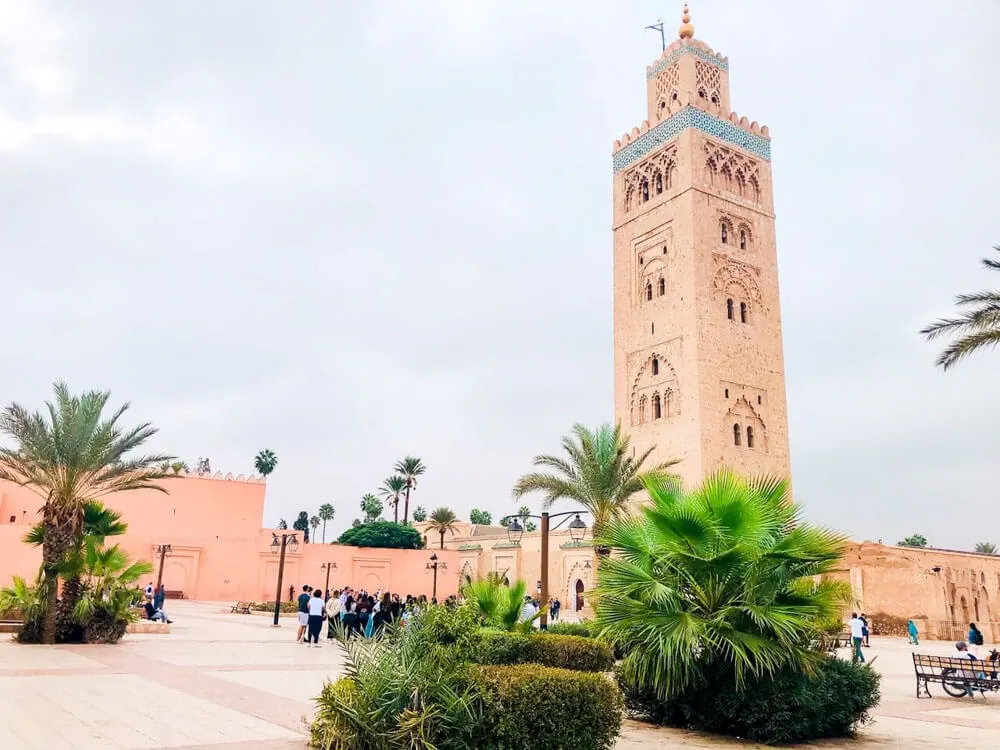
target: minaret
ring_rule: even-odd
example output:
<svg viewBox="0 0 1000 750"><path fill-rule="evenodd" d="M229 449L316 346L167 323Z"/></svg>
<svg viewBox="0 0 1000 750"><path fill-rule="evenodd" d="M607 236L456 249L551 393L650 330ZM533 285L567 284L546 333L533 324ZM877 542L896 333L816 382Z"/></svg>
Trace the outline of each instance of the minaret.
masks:
<svg viewBox="0 0 1000 750"><path fill-rule="evenodd" d="M768 129L729 110L729 61L696 38L686 4L678 37L646 71L648 119L613 145L614 322L616 418L631 436L637 452L656 444L655 459L682 458L678 471L689 485L724 464L747 474L790 475L787 418Z"/></svg>

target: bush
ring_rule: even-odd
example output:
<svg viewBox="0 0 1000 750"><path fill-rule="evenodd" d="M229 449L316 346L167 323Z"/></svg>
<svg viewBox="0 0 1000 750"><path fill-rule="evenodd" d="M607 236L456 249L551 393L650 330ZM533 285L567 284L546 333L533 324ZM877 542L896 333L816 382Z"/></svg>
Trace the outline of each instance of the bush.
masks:
<svg viewBox="0 0 1000 750"><path fill-rule="evenodd" d="M251 604L250 610L260 612L274 612L275 602L257 602ZM281 613L297 613L297 602L293 601L282 602L280 608Z"/></svg>
<svg viewBox="0 0 1000 750"><path fill-rule="evenodd" d="M422 549L424 544L423 538L417 530L411 526L394 522L382 521L377 521L350 528L344 531L338 540L339 544L362 547L394 548L403 549Z"/></svg>
<svg viewBox="0 0 1000 750"><path fill-rule="evenodd" d="M560 622L550 623L547 629L543 633L554 635L569 635L590 638L594 637L589 620L580 622Z"/></svg>
<svg viewBox="0 0 1000 750"><path fill-rule="evenodd" d="M613 746L621 725L623 705L620 689L604 676L525 664L520 666L480 667L470 672L471 679L483 702L483 727L488 740L480 747L497 748L505 750L563 750L607 750Z"/></svg>
<svg viewBox="0 0 1000 750"><path fill-rule="evenodd" d="M613 667L614 659L610 649L606 644L587 638L565 635L522 634L485 630L480 634L470 656L472 661L485 665L512 665L530 663L557 668L590 672L608 671Z"/></svg>
<svg viewBox="0 0 1000 750"><path fill-rule="evenodd" d="M736 689L735 680L731 667L720 666L706 670L698 685L667 701L657 698L652 691L637 689L618 672L618 681L624 692L626 707L634 717L670 726L718 733L769 744L789 744L825 738L851 736L857 728L871 720L870 712L879 702L879 674L867 666L857 665L832 657L823 658L812 677L800 672L785 671L747 683L742 691Z"/></svg>

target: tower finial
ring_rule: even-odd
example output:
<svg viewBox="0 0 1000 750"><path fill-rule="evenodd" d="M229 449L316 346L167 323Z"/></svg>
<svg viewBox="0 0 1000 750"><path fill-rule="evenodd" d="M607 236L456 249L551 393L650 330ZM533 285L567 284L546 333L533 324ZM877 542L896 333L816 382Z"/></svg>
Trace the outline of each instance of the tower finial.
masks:
<svg viewBox="0 0 1000 750"><path fill-rule="evenodd" d="M683 7L682 24L679 29L679 39L693 38L695 29L693 25L689 22L691 21L687 3L685 3Z"/></svg>

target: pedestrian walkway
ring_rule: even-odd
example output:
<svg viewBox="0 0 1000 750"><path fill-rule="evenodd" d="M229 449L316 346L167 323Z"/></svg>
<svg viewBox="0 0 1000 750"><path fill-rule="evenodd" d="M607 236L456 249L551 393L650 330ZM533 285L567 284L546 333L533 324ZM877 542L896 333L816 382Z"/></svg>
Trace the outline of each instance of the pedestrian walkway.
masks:
<svg viewBox="0 0 1000 750"><path fill-rule="evenodd" d="M116 646L23 646L0 641L0 748L22 750L129 750L143 748L174 748L180 750L305 750L312 702L325 680L338 677L343 667L341 650L323 640L322 648L310 649L294 644L295 618L282 619L280 628L272 628L269 615L233 615L221 604L173 602L169 608L175 623L170 635L131 635ZM873 639L873 647L865 652L883 674L883 701L876 724L864 731L860 741L822 743L821 747L947 749L1000 748L1000 693L973 701L948 698L932 686L935 699L916 701L909 648L903 639ZM744 748L755 746L690 733L627 722L616 750L659 748ZM950 654L952 643L922 643L921 652Z"/></svg>

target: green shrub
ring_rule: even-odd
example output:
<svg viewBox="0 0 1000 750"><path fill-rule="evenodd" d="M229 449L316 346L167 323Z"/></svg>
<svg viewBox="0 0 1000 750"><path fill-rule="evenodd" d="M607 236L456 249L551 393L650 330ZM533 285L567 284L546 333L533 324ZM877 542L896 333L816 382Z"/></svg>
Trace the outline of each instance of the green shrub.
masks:
<svg viewBox="0 0 1000 750"><path fill-rule="evenodd" d="M403 549L422 549L424 544L423 538L417 530L411 526L389 521L376 521L349 528L344 531L338 540L340 544L362 547L394 548Z"/></svg>
<svg viewBox="0 0 1000 750"><path fill-rule="evenodd" d="M544 633L554 635L568 635L591 638L593 635L589 621L581 621L579 622L560 622L550 623Z"/></svg>
<svg viewBox="0 0 1000 750"><path fill-rule="evenodd" d="M498 666L480 667L471 671L470 675L483 703L483 734L487 739L480 747L505 750L607 750L613 746L621 725L623 705L620 689L604 676L526 664L517 666Z"/></svg>
<svg viewBox="0 0 1000 750"><path fill-rule="evenodd" d="M470 656L472 661L486 665L510 665L532 663L550 667L590 672L608 671L613 667L614 661L611 650L607 645L589 638L565 635L523 634L484 630L480 634Z"/></svg>
<svg viewBox="0 0 1000 750"><path fill-rule="evenodd" d="M627 709L634 717L665 725L729 735L767 744L789 744L825 738L851 736L857 728L870 720L870 712L879 702L879 674L867 666L857 665L829 656L821 662L812 676L800 672L784 671L748 682L741 691L737 689L732 668L720 665L704 671L698 683L676 697L667 701L657 698L653 691L636 689L619 670L617 679L624 692Z"/></svg>
<svg viewBox="0 0 1000 750"><path fill-rule="evenodd" d="M440 605L432 605L421 611L417 617L411 620L407 627L415 627L421 629L423 635L428 642L454 650L456 656L467 662L478 645L481 631L476 608L468 604L464 604L454 609Z"/></svg>

